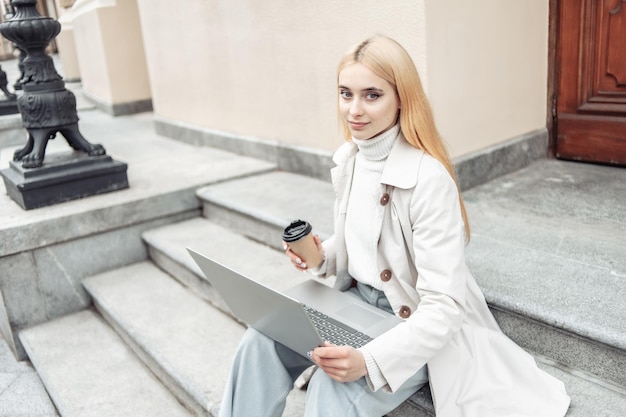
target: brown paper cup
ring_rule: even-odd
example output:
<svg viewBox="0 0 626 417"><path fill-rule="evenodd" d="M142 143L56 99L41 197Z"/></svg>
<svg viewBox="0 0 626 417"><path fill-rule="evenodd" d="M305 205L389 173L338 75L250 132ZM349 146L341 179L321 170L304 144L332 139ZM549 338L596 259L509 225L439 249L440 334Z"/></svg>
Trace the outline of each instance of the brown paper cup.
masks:
<svg viewBox="0 0 626 417"><path fill-rule="evenodd" d="M319 266L322 261L322 257L314 240L314 236L312 232L312 227L308 222L300 220L295 220L283 230L283 241L287 243L291 250L301 258L306 264L308 268L313 268Z"/></svg>

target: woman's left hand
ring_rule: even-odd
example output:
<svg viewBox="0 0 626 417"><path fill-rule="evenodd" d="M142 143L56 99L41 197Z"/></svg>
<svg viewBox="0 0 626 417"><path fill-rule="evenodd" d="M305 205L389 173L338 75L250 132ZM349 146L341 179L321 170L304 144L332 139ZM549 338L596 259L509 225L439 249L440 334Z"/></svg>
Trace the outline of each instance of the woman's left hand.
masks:
<svg viewBox="0 0 626 417"><path fill-rule="evenodd" d="M328 375L334 380L340 382L354 382L367 374L367 368L363 354L355 348L348 346L337 346L330 343L326 342L325 346L314 349L311 353L311 359Z"/></svg>

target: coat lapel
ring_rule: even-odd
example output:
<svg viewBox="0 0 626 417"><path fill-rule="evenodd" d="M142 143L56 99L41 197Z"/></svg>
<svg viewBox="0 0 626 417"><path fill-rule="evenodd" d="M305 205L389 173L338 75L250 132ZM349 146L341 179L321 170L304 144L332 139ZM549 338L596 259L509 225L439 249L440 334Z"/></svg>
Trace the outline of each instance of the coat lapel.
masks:
<svg viewBox="0 0 626 417"><path fill-rule="evenodd" d="M337 200L336 204L334 228L335 237L337 242L341 242L336 248L336 275L335 288L343 291L348 289L352 283L352 279L347 272L348 264L344 233L345 229L345 220L348 202L349 191L352 184L352 177L354 169L354 163L357 151L356 145L351 142L347 142L339 148L333 157L333 161L338 165L331 170L332 181Z"/></svg>
<svg viewBox="0 0 626 417"><path fill-rule="evenodd" d="M358 149L355 144L351 142L347 142L339 148L333 156L333 160L336 165L331 171L332 182L338 203L338 214L342 214L345 215L347 208L349 192L351 185L354 168L354 161Z"/></svg>
<svg viewBox="0 0 626 417"><path fill-rule="evenodd" d="M424 152L410 145L401 134L395 142L386 161L381 178L381 183L403 189L409 189L414 187L417 183L417 172Z"/></svg>

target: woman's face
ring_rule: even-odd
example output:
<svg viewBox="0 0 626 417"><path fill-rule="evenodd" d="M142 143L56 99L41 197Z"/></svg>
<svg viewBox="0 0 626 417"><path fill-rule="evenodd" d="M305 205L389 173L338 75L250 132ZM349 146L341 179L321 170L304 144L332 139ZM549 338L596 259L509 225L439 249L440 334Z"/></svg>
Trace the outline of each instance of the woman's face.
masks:
<svg viewBox="0 0 626 417"><path fill-rule="evenodd" d="M339 101L339 112L346 122L353 137L357 139L369 139L389 129L395 125L400 103L394 88L390 83L376 75L366 66L360 63L353 63L341 70L338 79Z"/></svg>

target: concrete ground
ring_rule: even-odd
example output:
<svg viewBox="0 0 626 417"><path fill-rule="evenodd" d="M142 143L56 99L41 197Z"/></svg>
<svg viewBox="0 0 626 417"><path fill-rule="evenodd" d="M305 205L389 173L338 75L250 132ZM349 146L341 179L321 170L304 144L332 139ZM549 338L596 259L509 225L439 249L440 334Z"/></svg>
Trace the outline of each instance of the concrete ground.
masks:
<svg viewBox="0 0 626 417"><path fill-rule="evenodd" d="M58 417L58 412L50 399L38 375L29 361L17 362L5 342L0 335L0 417Z"/></svg>

